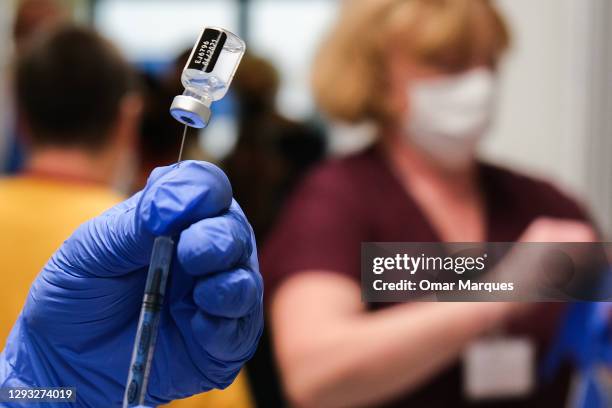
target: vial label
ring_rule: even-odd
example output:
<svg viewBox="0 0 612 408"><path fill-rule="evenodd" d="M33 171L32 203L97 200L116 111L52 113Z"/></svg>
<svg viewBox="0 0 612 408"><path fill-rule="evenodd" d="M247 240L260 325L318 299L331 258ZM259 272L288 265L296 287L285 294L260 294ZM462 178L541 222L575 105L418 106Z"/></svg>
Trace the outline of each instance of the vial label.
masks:
<svg viewBox="0 0 612 408"><path fill-rule="evenodd" d="M227 39L227 34L216 29L206 28L203 32L193 51L187 66L188 69L197 69L207 73L212 72Z"/></svg>

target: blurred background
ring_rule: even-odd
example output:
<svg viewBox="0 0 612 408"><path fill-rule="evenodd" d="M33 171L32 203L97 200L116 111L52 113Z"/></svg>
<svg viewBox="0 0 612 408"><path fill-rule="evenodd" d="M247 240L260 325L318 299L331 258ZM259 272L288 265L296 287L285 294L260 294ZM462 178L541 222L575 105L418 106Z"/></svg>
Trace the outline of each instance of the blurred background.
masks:
<svg viewBox="0 0 612 408"><path fill-rule="evenodd" d="M606 232L612 231L612 162L608 159L612 148L612 53L611 30L612 6L607 0L543 0L536 2L525 0L497 0L498 4L510 23L515 42L502 68L502 92L496 121L484 148L484 155L506 164L551 179L564 188L583 198ZM202 25L217 25L228 28L243 37L252 53L264 58L278 70L280 84L275 102L278 111L287 118L326 128L327 149L330 153L341 154L358 148L369 141L370 128L364 123L361 138L341 124L326 123L317 114L309 87L310 62L321 38L333 22L340 2L331 0L135 0L60 0L77 21L91 24L120 47L126 57L146 73L156 75L166 71L181 51L191 47ZM216 119L207 131L209 137L199 136L199 145L215 157L223 158L234 147L238 132L234 122L231 95L216 106ZM0 168L12 172L19 164L21 151L15 149L10 129L11 107L7 100L6 83L2 80L2 97L0 101ZM0 19L0 63L6 72L12 50L12 29L18 0L3 1Z"/></svg>
<svg viewBox="0 0 612 408"><path fill-rule="evenodd" d="M316 108L310 86L311 63L323 37L333 25L342 2L332 0L6 0L0 6L0 175L15 175L23 169L29 153L18 126L10 84L13 59L19 53L20 39L56 20L71 20L90 26L114 43L138 72L144 104L137 154L124 178L113 186L125 195L142 187L151 168L173 162L178 152L181 128L167 113L173 96L181 93L180 74L189 52L203 25L225 27L245 39L248 51L226 98L214 104L212 125L201 131L190 130L185 158L206 159L220 164L231 178L236 194L252 222L259 242L264 241L287 195L310 166L328 156L342 156L362 149L373 142L376 130L371 123L347 124L328 120ZM612 43L612 3L606 0L500 0L494 1L508 21L513 35L513 45L500 68L501 90L495 121L481 152L485 158L551 181L584 203L607 238L612 232ZM271 362L269 344L265 339L249 370L251 402L217 404L213 406L282 406L275 368ZM51 254L44 253L41 263Z"/></svg>

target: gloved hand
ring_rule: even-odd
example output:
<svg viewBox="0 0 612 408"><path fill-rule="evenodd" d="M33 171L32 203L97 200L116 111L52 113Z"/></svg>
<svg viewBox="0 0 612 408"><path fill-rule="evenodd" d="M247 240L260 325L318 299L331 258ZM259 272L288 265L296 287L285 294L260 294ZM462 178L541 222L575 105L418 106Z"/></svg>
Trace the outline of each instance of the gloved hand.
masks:
<svg viewBox="0 0 612 408"><path fill-rule="evenodd" d="M33 284L25 305L0 356L0 387L75 386L78 407L104 407L121 406L153 241L158 235L173 235L177 242L161 318L146 400L147 405L156 405L209 390L228 386L254 352L263 327L262 297L263 289L252 230L238 204L232 200L231 186L222 171L209 163L186 161L181 164L155 169L143 191L79 227L48 262Z"/></svg>

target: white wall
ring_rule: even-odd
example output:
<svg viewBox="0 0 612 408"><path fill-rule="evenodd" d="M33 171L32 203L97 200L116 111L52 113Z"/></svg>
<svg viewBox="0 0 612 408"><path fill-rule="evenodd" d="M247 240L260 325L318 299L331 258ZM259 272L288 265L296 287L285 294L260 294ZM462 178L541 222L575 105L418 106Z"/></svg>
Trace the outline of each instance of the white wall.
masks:
<svg viewBox="0 0 612 408"><path fill-rule="evenodd" d="M303 119L309 117L315 109L310 88L310 74L313 57L322 40L322 36L327 34L328 30L335 21L339 2L327 0L289 1L284 2L276 0L251 0L250 47L255 53L270 59L279 70L281 82L277 104L278 108L284 115L296 119Z"/></svg>
<svg viewBox="0 0 612 408"><path fill-rule="evenodd" d="M192 47L204 25L222 27L234 32L238 31L238 11L236 3L220 0L195 1L191 0L146 0L148 1L105 0L97 3L95 10L95 25L99 31L118 45L127 58L133 61L154 60L171 60L185 49Z"/></svg>
<svg viewBox="0 0 612 408"><path fill-rule="evenodd" d="M513 32L514 45L502 69L502 90L496 123L483 150L485 156L548 178L582 198L605 229L612 232L612 166L607 158L612 156L612 148L609 119L612 114L612 104L607 96L612 87L612 71L602 68L612 63L609 37L610 33L606 31L612 8L605 0L497 0L498 5L508 20Z"/></svg>
<svg viewBox="0 0 612 408"><path fill-rule="evenodd" d="M575 56L575 35L571 15L571 3L585 0L498 0L499 6L509 22L513 36L513 46L502 68L502 86L496 123L484 150L486 156L553 178L579 192L584 190L582 170L582 144L578 143L583 104L577 102L572 81L575 77L572 60Z"/></svg>

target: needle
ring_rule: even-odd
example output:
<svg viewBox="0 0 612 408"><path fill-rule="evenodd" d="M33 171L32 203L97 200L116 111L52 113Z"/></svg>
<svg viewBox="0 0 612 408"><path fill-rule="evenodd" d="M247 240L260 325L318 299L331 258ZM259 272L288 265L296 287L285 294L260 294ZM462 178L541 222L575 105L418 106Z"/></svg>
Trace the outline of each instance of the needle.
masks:
<svg viewBox="0 0 612 408"><path fill-rule="evenodd" d="M187 128L188 128L186 124L183 131L181 144L178 158L177 162L180 163L182 157L184 146L186 136Z"/></svg>

